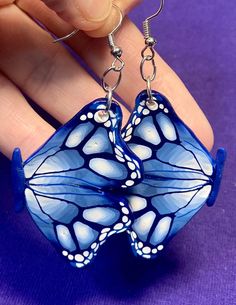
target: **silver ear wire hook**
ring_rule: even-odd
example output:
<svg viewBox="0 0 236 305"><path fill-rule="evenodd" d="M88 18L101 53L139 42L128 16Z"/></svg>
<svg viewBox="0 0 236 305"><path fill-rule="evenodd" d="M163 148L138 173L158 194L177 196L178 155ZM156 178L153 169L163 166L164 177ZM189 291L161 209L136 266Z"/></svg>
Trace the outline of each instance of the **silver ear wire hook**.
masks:
<svg viewBox="0 0 236 305"><path fill-rule="evenodd" d="M119 12L119 22L115 28L108 34L108 43L111 49L112 55L116 56L116 54L117 50L115 49L119 48L119 49L121 48L117 47L114 41L114 34L119 30L121 26L123 21L123 17L124 17L122 12L120 8L117 5L113 4L113 7L117 9ZM122 53L120 56L117 57L121 57ZM115 54L115 55L113 54L114 52Z"/></svg>
<svg viewBox="0 0 236 305"><path fill-rule="evenodd" d="M103 75L102 80L102 86L104 90L107 94L106 93L107 103L107 112L110 108L112 103L113 95L114 92L119 85L121 81L122 77L122 72L125 65L125 64L121 57L123 52L121 48L115 44L114 34L120 29L123 21L123 14L120 8L114 4L113 3L113 7L114 7L119 11L120 17L119 22L115 28L108 35L108 44L110 48L112 56L114 57L114 59L110 67L106 69L106 70ZM117 78L116 83L115 81L113 85L108 85L107 81L106 83L106 78L111 72L115 72L117 74Z"/></svg>
<svg viewBox="0 0 236 305"><path fill-rule="evenodd" d="M62 37L58 38L52 41L55 43L56 43L67 40L71 38L77 34L80 30L78 29L73 30L71 33L70 33Z"/></svg>
<svg viewBox="0 0 236 305"><path fill-rule="evenodd" d="M161 0L160 3L160 5L157 11L155 11L157 12L147 18L146 19L146 20L150 20L149 21L156 17L160 14L164 7L164 0Z"/></svg>
<svg viewBox="0 0 236 305"><path fill-rule="evenodd" d="M154 80L156 76L157 70L155 62L155 54L154 47L157 41L156 40L151 34L151 28L150 21L161 13L164 7L164 0L160 0L160 5L158 9L155 13L144 20L143 25L143 30L145 42L145 46L141 53L142 59L140 66L140 70L142 78L146 82L147 92L149 102L153 101L152 95L151 82L154 81ZM152 66L152 74L148 75L149 76L146 75L144 70L145 66L148 62L150 62Z"/></svg>
<svg viewBox="0 0 236 305"><path fill-rule="evenodd" d="M120 15L119 21L115 28L108 34L108 44L110 48L112 56L114 57L114 59L111 65L104 73L102 79L102 86L105 92L106 92L107 104L107 110L108 112L110 108L112 103L113 95L114 92L119 85L121 81L122 75L122 71L124 67L125 64L121 57L123 52L121 48L115 44L114 34L120 29L123 21L123 14L121 10L117 5L113 4L113 7L117 9L119 11L119 15ZM81 30L77 29L76 29L69 34L60 38L55 39L53 42L55 43L67 40L71 38L75 35ZM106 82L106 78L111 72L115 72L118 76L116 81L114 84L110 85Z"/></svg>
<svg viewBox="0 0 236 305"><path fill-rule="evenodd" d="M147 44L151 42L152 41L148 41L148 39L152 38L153 41L153 39L151 35L151 28L150 21L158 16L162 11L164 7L164 0L160 0L160 5L157 11L153 14L145 19L143 23L143 29L144 37L146 41Z"/></svg>
<svg viewBox="0 0 236 305"><path fill-rule="evenodd" d="M108 38L109 46L112 48L110 49L115 49L116 46L114 42L114 35L119 29L122 23L123 19L123 14L119 7L117 5L113 4L113 8L114 7L119 10L120 16L119 22L117 26L113 29L111 33L108 34ZM52 41L55 43L61 42L69 39L76 35L80 30L81 29L75 29L70 33L62 37L58 38Z"/></svg>

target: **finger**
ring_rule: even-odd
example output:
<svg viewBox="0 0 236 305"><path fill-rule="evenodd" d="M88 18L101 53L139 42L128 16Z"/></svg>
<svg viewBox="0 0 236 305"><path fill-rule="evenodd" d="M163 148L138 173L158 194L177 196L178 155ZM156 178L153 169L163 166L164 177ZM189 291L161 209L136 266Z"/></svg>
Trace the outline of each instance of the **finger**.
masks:
<svg viewBox="0 0 236 305"><path fill-rule="evenodd" d="M0 0L0 6L3 6L13 3L15 0Z"/></svg>
<svg viewBox="0 0 236 305"><path fill-rule="evenodd" d="M210 150L213 146L214 138L212 129L207 119L197 103L178 76L156 52L155 60L158 73L156 78L152 84L152 88L163 93L171 102L177 113L196 134L207 147ZM124 51L123 58L126 64L125 68L125 72L121 83L117 90L120 97L124 100L133 108L134 102L136 97L139 92L146 88L146 84L142 79L140 73L141 51L144 47L144 41L143 36L134 24L127 19L126 19L122 28L116 36L116 41L117 45L121 46ZM94 45L93 53L86 51L91 43L91 39L80 33L79 39L79 43L73 39L68 42L72 47L99 76L101 76L109 59L109 54L101 41ZM152 73L152 69L148 72Z"/></svg>
<svg viewBox="0 0 236 305"><path fill-rule="evenodd" d="M156 62L158 69L157 79L153 84L153 88L163 93L171 102L178 114L183 120L196 134L207 148L211 149L213 145L214 139L213 133L210 125L208 121L198 105L185 86L175 73L163 60L157 53L156 56ZM133 108L135 98L139 92L145 88L145 83L141 80L139 68L141 58L140 53L144 45L143 37L135 25L127 19L116 36L117 44L123 48L124 52L123 57L126 63L125 70L122 81L116 92ZM103 40L96 40L96 42L82 33L81 32L78 36L68 40L68 44L73 48L100 77L111 59L108 49ZM38 17L41 22L47 26L47 28L60 37L66 34L69 30L68 25L59 18L53 18L49 11L43 8L35 13L33 0L25 6L22 6L30 15Z"/></svg>
<svg viewBox="0 0 236 305"><path fill-rule="evenodd" d="M66 35L76 28L86 31L86 28L83 27L83 25L79 26L74 25L71 23L67 22L62 18L59 17L42 2L37 0L15 0L16 4L24 11L28 13L28 12L37 19L37 16L42 17L46 21L45 24L52 22L51 20L53 18L53 23L57 23L58 27L62 29L62 36ZM120 16L120 11L123 12L123 15L127 14L132 8L140 2L140 0L117 0L112 2L117 5L120 9L120 10L113 6L110 13L109 17L102 23L98 24L93 24L95 30L92 30L93 27L85 33L89 36L96 37L105 37L116 27L119 22Z"/></svg>
<svg viewBox="0 0 236 305"><path fill-rule="evenodd" d="M96 37L100 37L105 36L112 31L112 30L116 25L119 19L119 12L116 8L112 6L112 0L85 0L42 0L46 5L57 13L57 15L70 24L79 29L88 32L89 35ZM118 0L113 3L118 5L123 13L128 13L130 9L134 7L139 1L137 0Z"/></svg>
<svg viewBox="0 0 236 305"><path fill-rule="evenodd" d="M105 95L103 90L91 77L69 54L60 44L56 45L51 42L51 36L43 30L19 9L14 5L0 9L0 35L1 39L0 58L0 69L30 97L59 121L64 123L77 113L82 106L95 99ZM128 112L123 107L123 112L128 118Z"/></svg>
<svg viewBox="0 0 236 305"><path fill-rule="evenodd" d="M14 147L21 147L23 159L27 157L40 146L51 136L54 131L54 129L39 116L30 106L15 85L8 80L5 76L0 73L0 100L1 98L0 107L0 149L9 159L11 157Z"/></svg>
<svg viewBox="0 0 236 305"><path fill-rule="evenodd" d="M111 11L108 17L105 21L100 27L95 30L87 31L86 34L91 37L97 38L100 37L104 37L111 33L114 28L116 28L119 23L120 17L120 13L122 13L124 17L127 14L136 6L142 1L140 0L115 0L112 2L116 5L114 6L113 6Z"/></svg>
<svg viewBox="0 0 236 305"><path fill-rule="evenodd" d="M47 6L53 10L63 19L68 22L76 28L86 31L94 30L97 29L104 24L110 13L112 8L112 0L85 0L87 1L81 0L42 0Z"/></svg>
<svg viewBox="0 0 236 305"><path fill-rule="evenodd" d="M136 6L142 2L142 0L115 0L113 1L115 5L116 5L120 8L124 15L126 15Z"/></svg>

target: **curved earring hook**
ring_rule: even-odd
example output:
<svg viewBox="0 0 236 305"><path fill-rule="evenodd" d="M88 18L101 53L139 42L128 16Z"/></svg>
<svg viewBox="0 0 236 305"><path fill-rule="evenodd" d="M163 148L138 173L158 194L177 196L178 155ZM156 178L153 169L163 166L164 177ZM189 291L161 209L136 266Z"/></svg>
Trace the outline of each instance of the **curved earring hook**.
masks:
<svg viewBox="0 0 236 305"><path fill-rule="evenodd" d="M157 12L145 19L148 20L149 20L149 21L154 18L158 16L162 11L164 7L164 0L161 0L160 3L159 10L158 8Z"/></svg>
<svg viewBox="0 0 236 305"><path fill-rule="evenodd" d="M119 47L117 47L114 41L114 35L120 28L122 24L124 16L123 17L123 12L121 10L117 5L113 4L113 7L117 9L119 11L120 17L119 22L115 28L108 34L108 42L109 46L111 49L112 54L116 57L116 56L121 57L121 51Z"/></svg>
<svg viewBox="0 0 236 305"><path fill-rule="evenodd" d="M114 45L114 40L113 35L118 31L122 24L123 20L123 14L121 10L117 5L113 4L112 6L118 10L120 15L119 23L117 25L108 35L109 40L109 44L112 48ZM55 43L67 40L71 38L77 34L80 30L81 29L75 29L70 33L62 37L58 38L53 41Z"/></svg>
<svg viewBox="0 0 236 305"><path fill-rule="evenodd" d="M78 29L73 30L71 33L70 33L62 37L58 38L54 40L53 39L53 43L56 43L67 40L71 38L77 34L80 30Z"/></svg>
<svg viewBox="0 0 236 305"><path fill-rule="evenodd" d="M123 13L119 6L117 6L117 5L113 3L112 5L119 13L119 18L120 16L118 24L116 26L108 35L114 35L120 28L122 24L124 16L123 17Z"/></svg>
<svg viewBox="0 0 236 305"><path fill-rule="evenodd" d="M143 25L144 38L147 39L151 38L151 30L150 21L159 15L162 11L164 7L164 2L165 4L164 0L160 0L160 5L157 11L152 15L148 17L144 20Z"/></svg>
<svg viewBox="0 0 236 305"><path fill-rule="evenodd" d="M141 53L142 57L142 60L140 65L140 69L141 75L144 81L146 81L147 87L148 100L152 102L153 102L151 83L153 82L156 77L157 69L155 62L155 54L154 47L157 42L155 38L151 35L151 28L150 21L161 13L164 7L164 0L160 0L160 5L157 11L153 14L145 19L143 23L143 31L145 42L145 46L142 51ZM153 70L152 74L146 75L144 71L144 67L148 62L151 63ZM148 54L145 52L148 51Z"/></svg>

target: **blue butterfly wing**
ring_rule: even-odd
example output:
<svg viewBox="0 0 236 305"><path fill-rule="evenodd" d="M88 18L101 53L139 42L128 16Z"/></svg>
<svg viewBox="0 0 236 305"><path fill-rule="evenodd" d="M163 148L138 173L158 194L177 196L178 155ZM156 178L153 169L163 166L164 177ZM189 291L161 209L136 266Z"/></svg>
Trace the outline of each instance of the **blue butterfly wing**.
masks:
<svg viewBox="0 0 236 305"><path fill-rule="evenodd" d="M154 103L147 103L148 96L144 90L138 97L136 101L136 107L122 135L130 148L143 162L144 170L144 178L142 182L127 191L127 198L134 217L134 222L131 227L130 233L132 245L135 253L145 258L154 258L164 247L167 242L184 227L206 202L209 206L214 204L219 188L226 154L223 148L218 151L216 161L211 157L209 153L192 132L177 116L167 99L159 93L153 91Z"/></svg>
<svg viewBox="0 0 236 305"><path fill-rule="evenodd" d="M15 150L12 161L15 190L15 196L19 209L24 201L34 221L42 232L58 249L69 261L73 265L80 268L89 263L96 254L99 248L106 240L111 235L125 231L131 224L130 211L126 199L117 193L121 190L140 182L141 178L141 167L139 159L128 149L120 135L121 113L119 106L113 103L109 113L105 112L107 102L104 98L95 101L84 108L70 121L59 129L43 146L26 161L22 162L19 149Z"/></svg>

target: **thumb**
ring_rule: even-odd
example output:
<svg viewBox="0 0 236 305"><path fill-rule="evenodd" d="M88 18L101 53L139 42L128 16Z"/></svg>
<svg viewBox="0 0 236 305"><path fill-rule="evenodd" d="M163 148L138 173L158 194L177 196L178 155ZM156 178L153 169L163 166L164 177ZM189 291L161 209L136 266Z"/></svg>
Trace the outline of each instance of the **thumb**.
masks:
<svg viewBox="0 0 236 305"><path fill-rule="evenodd" d="M63 19L75 27L81 30L86 31L92 31L97 29L101 27L105 22L111 11L112 7L112 0L42 0L49 8L53 10Z"/></svg>

